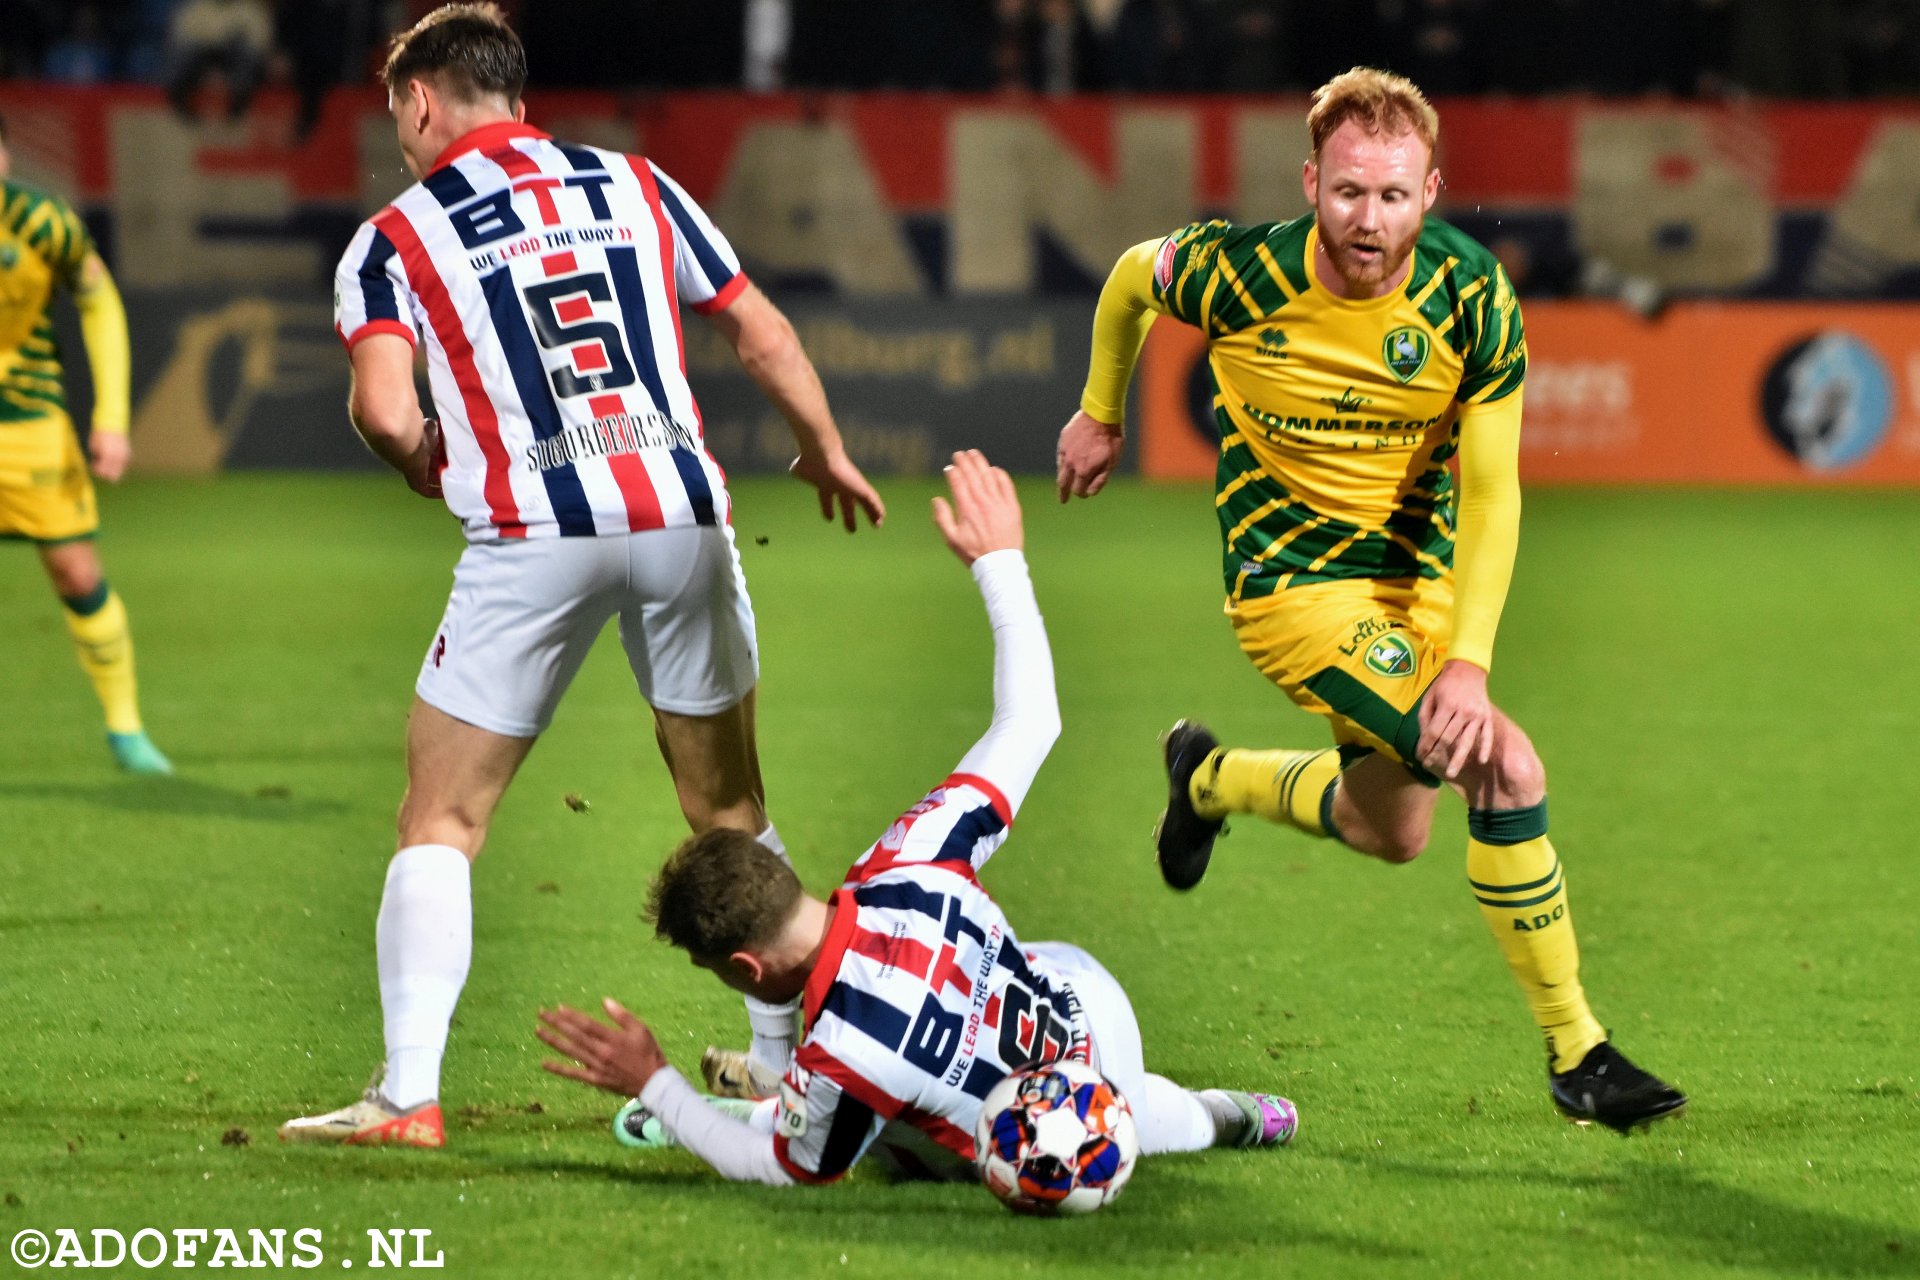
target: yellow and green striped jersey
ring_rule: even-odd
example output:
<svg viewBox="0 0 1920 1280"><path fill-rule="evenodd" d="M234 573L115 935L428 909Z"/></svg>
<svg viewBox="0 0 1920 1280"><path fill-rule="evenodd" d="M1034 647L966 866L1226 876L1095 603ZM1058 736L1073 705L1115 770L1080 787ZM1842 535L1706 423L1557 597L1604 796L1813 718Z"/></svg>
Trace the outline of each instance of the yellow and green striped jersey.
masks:
<svg viewBox="0 0 1920 1280"><path fill-rule="evenodd" d="M83 267L94 247L80 217L63 200L8 181L0 181L0 431L12 423L40 420L65 409L62 362L50 311L56 284L77 291Z"/></svg>
<svg viewBox="0 0 1920 1280"><path fill-rule="evenodd" d="M1155 260L1153 307L1201 329L1207 337L1215 419L1221 442L1215 502L1223 536L1225 582L1233 599L1254 598L1293 586L1336 579L1436 577L1450 571L1453 552L1454 484L1446 464L1458 448L1457 421L1461 405L1501 399L1521 387L1527 359L1520 312L1510 283L1491 252L1458 230L1432 218L1424 222L1405 287L1379 299L1349 300L1332 295L1314 276L1317 231L1311 216L1285 223L1242 227L1221 221L1193 224L1169 237Z"/></svg>

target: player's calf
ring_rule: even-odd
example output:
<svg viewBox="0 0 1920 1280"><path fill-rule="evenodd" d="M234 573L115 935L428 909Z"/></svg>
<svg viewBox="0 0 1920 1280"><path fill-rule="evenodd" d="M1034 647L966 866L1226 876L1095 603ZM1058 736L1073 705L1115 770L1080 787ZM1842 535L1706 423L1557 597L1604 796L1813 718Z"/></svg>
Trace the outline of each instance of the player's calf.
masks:
<svg viewBox="0 0 1920 1280"><path fill-rule="evenodd" d="M1356 851L1392 864L1404 864L1422 855L1428 843L1437 791L1414 776L1405 765L1383 754L1371 754L1348 766L1341 774L1329 805L1330 821L1340 840Z"/></svg>
<svg viewBox="0 0 1920 1280"><path fill-rule="evenodd" d="M1343 805L1341 795L1337 794L1332 810L1342 841L1357 852L1396 865L1410 863L1425 851L1430 832L1428 822L1405 820L1376 824L1375 820L1348 801Z"/></svg>

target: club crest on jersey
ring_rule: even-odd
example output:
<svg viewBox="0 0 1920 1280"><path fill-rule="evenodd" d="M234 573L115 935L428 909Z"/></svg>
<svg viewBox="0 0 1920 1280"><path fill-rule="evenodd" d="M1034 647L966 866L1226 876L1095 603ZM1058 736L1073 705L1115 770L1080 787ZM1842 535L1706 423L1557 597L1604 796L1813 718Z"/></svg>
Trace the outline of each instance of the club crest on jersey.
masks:
<svg viewBox="0 0 1920 1280"><path fill-rule="evenodd" d="M1163 241L1156 258L1155 280L1163 293L1172 286L1177 245L1174 237L1170 236Z"/></svg>
<svg viewBox="0 0 1920 1280"><path fill-rule="evenodd" d="M18 262L18 251L13 244L0 245L0 270L11 270Z"/></svg>
<svg viewBox="0 0 1920 1280"><path fill-rule="evenodd" d="M1366 666L1379 675L1391 678L1399 678L1411 675L1415 668L1414 654L1408 642L1398 635L1391 632L1376 639L1368 648L1363 659Z"/></svg>
<svg viewBox="0 0 1920 1280"><path fill-rule="evenodd" d="M1414 326L1403 326L1388 332L1383 343L1383 359L1388 368L1401 383L1408 383L1421 372L1428 360L1431 349L1430 339L1426 333Z"/></svg>

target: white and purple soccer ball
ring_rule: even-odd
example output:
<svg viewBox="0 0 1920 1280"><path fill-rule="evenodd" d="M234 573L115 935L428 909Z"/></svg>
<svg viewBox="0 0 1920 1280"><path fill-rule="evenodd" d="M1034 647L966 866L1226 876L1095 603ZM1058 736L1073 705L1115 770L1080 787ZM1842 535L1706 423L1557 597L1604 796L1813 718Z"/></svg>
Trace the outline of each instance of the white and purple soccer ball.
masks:
<svg viewBox="0 0 1920 1280"><path fill-rule="evenodd" d="M1128 1101L1096 1070L1081 1062L1065 1061L1015 1073L999 1083L985 1098L975 1132L975 1163L985 1185L1016 1213L1076 1215L1092 1212L1116 1197L1131 1175L1140 1148Z"/></svg>

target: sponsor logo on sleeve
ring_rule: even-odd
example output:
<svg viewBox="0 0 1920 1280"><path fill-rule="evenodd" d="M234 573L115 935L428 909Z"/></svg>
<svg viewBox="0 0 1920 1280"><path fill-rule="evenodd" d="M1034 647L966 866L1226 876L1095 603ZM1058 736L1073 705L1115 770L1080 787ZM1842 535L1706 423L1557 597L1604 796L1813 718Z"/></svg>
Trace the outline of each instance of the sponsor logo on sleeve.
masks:
<svg viewBox="0 0 1920 1280"><path fill-rule="evenodd" d="M1177 245L1174 237L1169 236L1163 242L1157 254L1155 269L1155 280L1158 287L1163 293L1172 286Z"/></svg>

